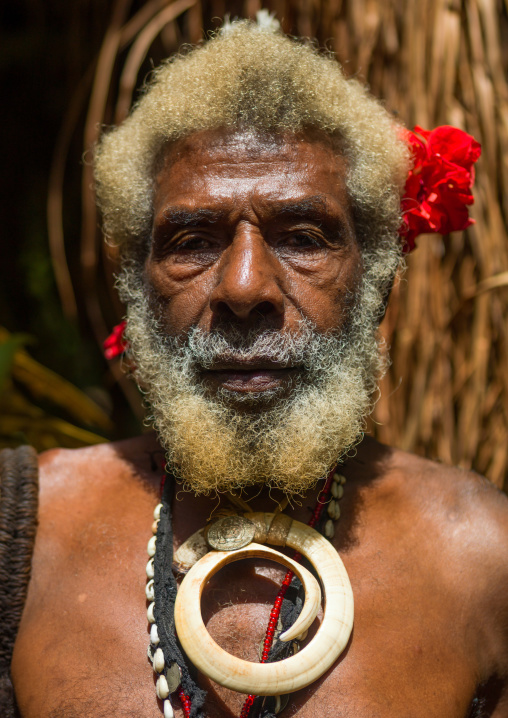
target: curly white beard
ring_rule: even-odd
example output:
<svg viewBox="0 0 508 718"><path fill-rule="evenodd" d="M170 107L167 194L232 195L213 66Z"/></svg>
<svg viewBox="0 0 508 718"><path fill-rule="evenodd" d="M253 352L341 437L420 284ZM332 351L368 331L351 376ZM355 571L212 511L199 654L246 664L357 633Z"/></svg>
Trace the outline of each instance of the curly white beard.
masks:
<svg viewBox="0 0 508 718"><path fill-rule="evenodd" d="M195 493L231 490L262 483L277 487L290 494L301 494L314 485L360 438L365 418L372 407L372 399L383 365L376 337L380 303L379 292L365 279L341 336L319 334L303 317L297 333L291 334L270 330L250 332L246 337L233 328L207 334L193 328L184 341L165 335L160 329L151 309L138 270L132 267L125 268L119 280L120 290L129 303L127 335L138 381L146 395L152 414L149 420L154 424L172 470ZM248 407L242 406L240 398L225 391L209 396L200 381L199 372L225 356L247 359L254 356L303 366L287 397L272 392L252 395L247 398Z"/></svg>

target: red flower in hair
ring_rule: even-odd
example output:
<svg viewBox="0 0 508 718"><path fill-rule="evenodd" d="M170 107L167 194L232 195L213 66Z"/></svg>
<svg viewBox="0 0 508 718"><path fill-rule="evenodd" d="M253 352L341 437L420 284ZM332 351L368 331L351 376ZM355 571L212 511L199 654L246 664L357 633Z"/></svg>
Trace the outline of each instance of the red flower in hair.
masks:
<svg viewBox="0 0 508 718"><path fill-rule="evenodd" d="M126 350L128 344L124 336L124 331L126 326L126 322L125 320L114 327L111 333L103 343L104 353L106 359L111 360L120 355Z"/></svg>
<svg viewBox="0 0 508 718"><path fill-rule="evenodd" d="M474 180L474 165L481 153L481 146L473 137L459 129L447 125L428 131L416 126L414 132L404 131L404 135L411 148L415 163L409 173L402 202L403 224L400 232L404 243L404 252L414 249L416 236L425 233L437 233L446 234L453 231L463 230L474 222L469 216L468 205L473 204L474 200L471 190Z"/></svg>

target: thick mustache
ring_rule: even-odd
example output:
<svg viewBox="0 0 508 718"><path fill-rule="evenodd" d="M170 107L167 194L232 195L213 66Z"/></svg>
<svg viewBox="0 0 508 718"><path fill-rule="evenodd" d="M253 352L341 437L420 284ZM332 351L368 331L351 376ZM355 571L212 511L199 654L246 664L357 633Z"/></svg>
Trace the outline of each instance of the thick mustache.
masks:
<svg viewBox="0 0 508 718"><path fill-rule="evenodd" d="M251 369L269 369L273 370L299 367L306 363L306 358L314 339L309 332L306 336L282 335L278 333L263 333L248 337L242 337L240 343L238 335L228 336L222 333L214 334L195 333L190 339L189 346L195 363L204 369L217 370L225 370L234 369L247 371Z"/></svg>

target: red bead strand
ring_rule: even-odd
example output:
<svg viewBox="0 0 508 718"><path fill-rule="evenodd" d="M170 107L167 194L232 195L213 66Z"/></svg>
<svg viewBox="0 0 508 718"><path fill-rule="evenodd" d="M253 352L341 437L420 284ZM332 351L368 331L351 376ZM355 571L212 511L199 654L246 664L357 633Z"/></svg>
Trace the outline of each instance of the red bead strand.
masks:
<svg viewBox="0 0 508 718"><path fill-rule="evenodd" d="M255 697L254 695L249 695L245 701L240 716L240 718L248 718L249 713L254 701Z"/></svg>
<svg viewBox="0 0 508 718"><path fill-rule="evenodd" d="M263 644L262 656L260 662L265 663L268 658L269 652L273 643L274 633L278 623L282 602L286 592L292 581L294 574L292 571L288 571L285 576L280 589L274 602L274 607L270 613L270 617ZM316 525L320 518L329 495L335 469L335 467L329 474L323 488L319 494L315 507L308 525L312 528ZM249 695L245 701L239 718L248 718L250 711L255 699L256 695ZM301 562L302 556L298 551L293 555L293 560L299 563Z"/></svg>
<svg viewBox="0 0 508 718"><path fill-rule="evenodd" d="M178 690L178 694L183 710L185 718L190 718L191 705L191 701L189 697L185 694L181 686Z"/></svg>
<svg viewBox="0 0 508 718"><path fill-rule="evenodd" d="M294 574L292 571L288 571L285 576L280 589L274 602L274 607L270 613L270 617L263 644L262 656L260 662L265 663L268 658L269 652L272 646L274 635L278 622L283 599L292 581ZM331 485L335 468L329 474L322 490L318 496L317 502L308 525L313 528L319 520L329 495ZM181 687L178 692L185 718L190 718L191 703L190 699L184 692ZM255 699L256 695L249 695L245 701L239 718L248 718L250 711ZM296 552L292 559L300 563L302 557L300 553ZM164 475L161 481L161 496L163 489L166 476Z"/></svg>

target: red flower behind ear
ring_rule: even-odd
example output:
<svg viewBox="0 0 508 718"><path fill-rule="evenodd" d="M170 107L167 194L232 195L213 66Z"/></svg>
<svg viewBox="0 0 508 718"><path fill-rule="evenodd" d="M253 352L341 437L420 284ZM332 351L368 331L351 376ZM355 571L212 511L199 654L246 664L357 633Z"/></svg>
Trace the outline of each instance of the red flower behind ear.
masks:
<svg viewBox="0 0 508 718"><path fill-rule="evenodd" d="M124 331L126 327L126 322L125 320L114 327L111 333L103 343L104 353L106 359L111 360L124 353L128 345L127 341L124 337Z"/></svg>
<svg viewBox="0 0 508 718"><path fill-rule="evenodd" d="M481 146L473 137L459 129L446 125L429 132L417 126L414 132L405 131L404 136L411 148L415 162L409 173L402 202L403 224L400 232L404 245L404 251L408 252L414 249L416 236L425 233L437 233L446 234L453 231L463 230L474 222L469 216L468 207L475 201L471 191L474 181L474 164L481 155Z"/></svg>

